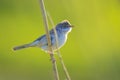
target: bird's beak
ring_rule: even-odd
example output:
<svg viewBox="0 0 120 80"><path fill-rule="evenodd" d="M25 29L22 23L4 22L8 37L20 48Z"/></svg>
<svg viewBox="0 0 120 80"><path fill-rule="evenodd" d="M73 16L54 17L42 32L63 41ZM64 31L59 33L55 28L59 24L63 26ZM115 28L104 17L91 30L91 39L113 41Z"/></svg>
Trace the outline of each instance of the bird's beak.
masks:
<svg viewBox="0 0 120 80"><path fill-rule="evenodd" d="M73 28L75 26L71 25L69 26Z"/></svg>

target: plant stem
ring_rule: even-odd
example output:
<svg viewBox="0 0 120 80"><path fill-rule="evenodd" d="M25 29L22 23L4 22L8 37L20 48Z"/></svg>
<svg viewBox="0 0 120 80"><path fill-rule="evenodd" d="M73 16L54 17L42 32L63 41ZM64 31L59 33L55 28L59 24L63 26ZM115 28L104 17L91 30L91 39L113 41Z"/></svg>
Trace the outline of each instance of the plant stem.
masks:
<svg viewBox="0 0 120 80"><path fill-rule="evenodd" d="M53 67L54 77L55 80L59 80L59 76L57 68L56 61L54 57L54 53L52 49L51 42L51 38L50 37L48 23L46 13L45 6L44 5L44 1L42 0L40 0L40 5L42 13L44 23L45 27L44 25L46 33L46 37L48 42L49 51L52 62Z"/></svg>
<svg viewBox="0 0 120 80"><path fill-rule="evenodd" d="M67 79L67 80L71 80L70 76L66 67L62 58L62 56L59 49L58 50L58 45L59 41L58 43L58 38L56 30L54 26L55 26L53 21L52 18L48 12L47 13L47 14L51 24L52 24L55 36L56 45L57 51L58 56L60 60L62 66Z"/></svg>

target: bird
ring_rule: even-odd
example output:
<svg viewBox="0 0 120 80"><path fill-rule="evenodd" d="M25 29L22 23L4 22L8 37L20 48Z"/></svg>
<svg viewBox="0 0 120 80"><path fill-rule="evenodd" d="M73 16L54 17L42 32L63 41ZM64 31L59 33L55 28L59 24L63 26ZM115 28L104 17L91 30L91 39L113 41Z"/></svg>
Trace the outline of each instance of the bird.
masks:
<svg viewBox="0 0 120 80"><path fill-rule="evenodd" d="M64 20L62 21L55 26L54 28L55 28L58 40L58 45L56 48L56 40L55 37L56 39L55 34L53 27L49 32L51 41L51 46L53 51L57 51L55 50L59 49L66 43L68 34L70 33L68 32L71 32L73 26L72 26L68 20ZM38 47L45 51L46 52L50 52L49 49L47 40L46 35L47 34L45 34L41 36L32 42L27 44L22 44L24 45L17 46L13 48L14 51L19 50L26 48L33 47Z"/></svg>

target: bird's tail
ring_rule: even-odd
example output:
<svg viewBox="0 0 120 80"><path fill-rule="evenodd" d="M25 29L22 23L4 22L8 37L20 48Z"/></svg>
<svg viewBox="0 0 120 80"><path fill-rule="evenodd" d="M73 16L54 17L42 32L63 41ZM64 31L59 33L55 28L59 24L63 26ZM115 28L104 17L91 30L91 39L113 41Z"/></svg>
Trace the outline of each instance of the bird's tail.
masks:
<svg viewBox="0 0 120 80"><path fill-rule="evenodd" d="M29 44L25 44L23 45L14 47L13 49L14 51L26 48L31 47L31 45Z"/></svg>

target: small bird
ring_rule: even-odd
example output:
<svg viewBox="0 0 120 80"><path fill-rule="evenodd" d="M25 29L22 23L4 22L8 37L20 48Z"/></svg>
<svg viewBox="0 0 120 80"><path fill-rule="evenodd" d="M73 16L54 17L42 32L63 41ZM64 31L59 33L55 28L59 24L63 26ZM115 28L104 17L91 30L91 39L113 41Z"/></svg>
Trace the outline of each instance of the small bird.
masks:
<svg viewBox="0 0 120 80"><path fill-rule="evenodd" d="M52 28L49 32L50 34L51 44L53 51L54 51L62 47L66 42L67 38L69 32L71 32L73 26L72 26L68 20L65 20L63 21L58 24L57 24L55 28L58 39L58 48L56 46L56 42L54 30ZM17 46L12 49L14 50L18 50L30 47L39 47L46 52L50 52L49 49L47 40L46 35L45 33L44 35L43 35L31 43L22 45L21 46Z"/></svg>

